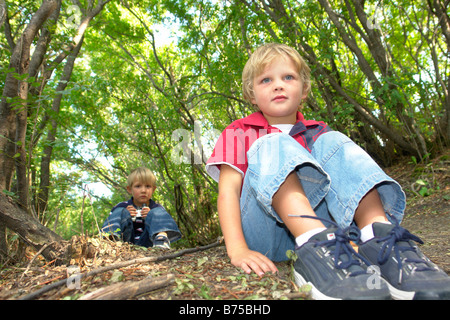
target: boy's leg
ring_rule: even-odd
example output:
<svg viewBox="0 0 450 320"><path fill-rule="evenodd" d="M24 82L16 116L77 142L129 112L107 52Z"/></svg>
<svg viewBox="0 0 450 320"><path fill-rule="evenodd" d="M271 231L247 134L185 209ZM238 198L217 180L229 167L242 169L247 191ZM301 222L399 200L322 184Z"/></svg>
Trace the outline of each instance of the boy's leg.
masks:
<svg viewBox="0 0 450 320"><path fill-rule="evenodd" d="M126 208L120 207L112 211L105 221L101 229L102 232L106 232L126 242L132 242L134 235L133 225L130 214Z"/></svg>
<svg viewBox="0 0 450 320"><path fill-rule="evenodd" d="M384 208L376 188L369 191L362 199L359 204L354 216L354 220L357 226L361 229L373 223L378 222L389 222L384 211Z"/></svg>
<svg viewBox="0 0 450 320"><path fill-rule="evenodd" d="M321 135L316 141L310 154L289 136L274 134L265 136L257 140L248 152L249 167L245 178L241 200L241 208L244 230L247 211L260 215L258 211L265 212L274 222L285 223L289 230L296 236L320 225L318 221L306 222L309 219L289 218L289 214L315 215L329 220L334 219L341 228L349 227L355 219L360 228L371 222L386 220L385 211L393 221L401 220L405 204L405 196L399 185L384 173L366 152L341 133L332 131ZM299 178L295 179L294 171ZM291 200L281 201L285 198Z"/></svg>
<svg viewBox="0 0 450 320"><path fill-rule="evenodd" d="M327 174L321 170L314 158L291 137L284 134L277 133L267 135L257 140L252 146L247 154L249 166L244 179L241 197L241 218L244 235L249 248L266 255L273 261L283 261L287 259L286 250L295 250L295 238L288 228L293 226L286 224L272 205L274 199L276 207L280 203L280 210L282 201L276 201L286 196L301 196L301 192L294 195L283 194L284 190L291 190L289 183L294 183L296 187L303 188L299 183L295 183L295 175L290 175L300 166L304 166L309 183L306 195L309 196L310 201L304 197L307 212L301 211L302 214L314 214L310 203L317 204L324 198L328 189L329 182ZM289 221L300 225L299 218L290 218ZM318 221L310 222L316 226L324 226ZM288 207L282 213L289 212ZM329 218L325 212L324 218ZM289 201L284 201L287 206Z"/></svg>
<svg viewBox="0 0 450 320"><path fill-rule="evenodd" d="M381 283L377 290L369 290L367 286L370 276L349 244L350 231L337 228L326 228L316 217L313 207L325 208L321 204L328 191L329 179L311 155L292 138L282 134L263 136L255 142L248 152L249 166L244 181L241 202L241 210L243 230L249 248L265 254L273 260L286 260L285 251L294 248L298 258L294 264L296 283L301 284L309 283L313 288L313 297L317 299L385 299L390 296L385 284ZM308 234L308 239L302 245L296 246L292 234L302 237ZM325 210L317 210L323 218L330 218ZM306 215L306 217L293 217L289 215ZM258 154L260 159L254 159Z"/></svg>
<svg viewBox="0 0 450 320"><path fill-rule="evenodd" d="M387 175L364 150L343 134L335 131L322 134L316 141L312 149L312 154L323 169L330 177L331 182L329 191L325 199L328 211L339 226L344 227L350 226L355 219L355 215L360 205L365 209L367 203L380 215L380 202L389 221L401 221L403 216L406 203L405 195L398 183ZM365 217L366 213L356 218ZM359 221L363 224L368 221ZM373 188L377 191L372 193ZM377 203L377 193L379 198Z"/></svg>
<svg viewBox="0 0 450 320"><path fill-rule="evenodd" d="M176 223L172 217L164 208L160 207L155 208L151 209L145 220L145 238L150 240L152 244L153 243L157 235L162 232L165 232L170 242L178 241L181 237L181 233Z"/></svg>
<svg viewBox="0 0 450 320"><path fill-rule="evenodd" d="M273 195L272 206L274 208L278 215L295 238L307 232L318 228L323 229L324 225L320 220L307 218L292 217L291 215L300 215L317 217L307 198L301 183L296 173L292 172L286 179L275 194Z"/></svg>

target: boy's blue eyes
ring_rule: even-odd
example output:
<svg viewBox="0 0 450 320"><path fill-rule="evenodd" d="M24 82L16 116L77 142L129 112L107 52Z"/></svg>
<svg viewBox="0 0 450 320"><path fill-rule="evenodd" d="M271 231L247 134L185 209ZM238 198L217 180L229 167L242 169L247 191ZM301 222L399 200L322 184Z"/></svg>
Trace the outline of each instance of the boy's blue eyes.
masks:
<svg viewBox="0 0 450 320"><path fill-rule="evenodd" d="M290 75L288 75L284 77L284 80L293 80L294 78L294 76ZM269 78L265 78L261 80L261 83L268 83L272 80Z"/></svg>

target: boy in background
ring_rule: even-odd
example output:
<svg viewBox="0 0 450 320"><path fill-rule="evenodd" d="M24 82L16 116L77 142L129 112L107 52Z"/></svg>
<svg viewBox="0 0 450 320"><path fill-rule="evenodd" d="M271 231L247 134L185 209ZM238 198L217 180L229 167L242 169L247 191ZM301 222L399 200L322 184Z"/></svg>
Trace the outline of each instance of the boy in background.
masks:
<svg viewBox="0 0 450 320"><path fill-rule="evenodd" d="M156 179L154 175L148 168L141 167L132 171L128 177L127 182L127 191L133 196L128 201L122 202L113 207L102 228L102 232L108 232L118 239L138 245L146 247L158 247L166 249L170 249L170 244L175 241L181 239L181 234L176 223L164 207L151 199L156 189Z"/></svg>

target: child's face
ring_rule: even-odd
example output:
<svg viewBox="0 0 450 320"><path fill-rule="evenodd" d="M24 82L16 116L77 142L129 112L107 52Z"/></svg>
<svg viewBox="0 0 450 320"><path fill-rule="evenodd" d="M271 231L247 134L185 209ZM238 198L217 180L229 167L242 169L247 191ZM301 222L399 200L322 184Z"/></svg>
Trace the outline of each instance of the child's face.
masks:
<svg viewBox="0 0 450 320"><path fill-rule="evenodd" d="M149 185L151 184L146 184L139 181L135 181L132 185L131 187L127 187L127 191L133 196L133 201L136 206L141 207L145 204L149 205L149 201L151 198L156 188L156 187Z"/></svg>
<svg viewBox="0 0 450 320"><path fill-rule="evenodd" d="M267 66L261 74L255 77L254 82L254 97L251 102L257 105L270 124L294 124L296 121L296 114L302 100L306 98L307 94L304 89L303 81L301 80L294 64L290 59L281 56L274 60L271 64Z"/></svg>

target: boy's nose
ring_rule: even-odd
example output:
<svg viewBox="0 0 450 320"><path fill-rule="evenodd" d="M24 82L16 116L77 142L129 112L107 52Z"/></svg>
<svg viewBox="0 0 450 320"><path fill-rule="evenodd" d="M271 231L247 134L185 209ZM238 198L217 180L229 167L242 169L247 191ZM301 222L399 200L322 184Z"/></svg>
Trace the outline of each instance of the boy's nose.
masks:
<svg viewBox="0 0 450 320"><path fill-rule="evenodd" d="M282 86L276 86L275 89L275 91L280 92L278 91L283 91L284 90Z"/></svg>
<svg viewBox="0 0 450 320"><path fill-rule="evenodd" d="M277 91L283 90L283 86L281 81L275 81L274 84L274 90Z"/></svg>

